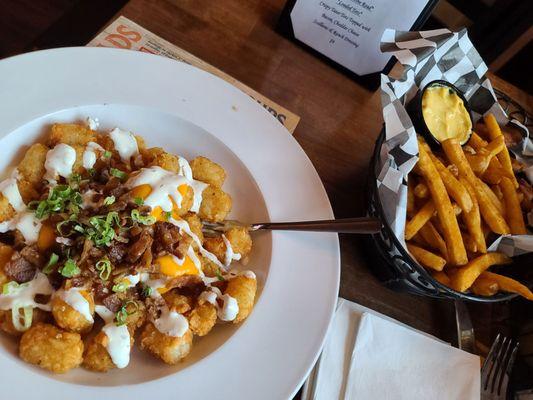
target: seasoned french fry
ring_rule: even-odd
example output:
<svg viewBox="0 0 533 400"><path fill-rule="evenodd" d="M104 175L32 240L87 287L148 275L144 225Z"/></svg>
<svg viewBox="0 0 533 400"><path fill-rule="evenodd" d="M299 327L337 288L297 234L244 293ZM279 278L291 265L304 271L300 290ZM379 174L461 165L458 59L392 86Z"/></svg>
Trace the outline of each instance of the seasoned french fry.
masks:
<svg viewBox="0 0 533 400"><path fill-rule="evenodd" d="M491 187L492 190L498 199L502 202L504 201L504 197L500 187L499 185L495 185Z"/></svg>
<svg viewBox="0 0 533 400"><path fill-rule="evenodd" d="M514 185L516 189L518 187L518 183L514 175L512 167L511 158L508 150L505 145L503 149L497 156L500 162L507 172L512 175L513 186ZM489 138L493 140L500 136L504 137L500 128L493 114L489 114L484 117L484 121L487 127Z"/></svg>
<svg viewBox="0 0 533 400"><path fill-rule="evenodd" d="M472 260L466 265L455 270L451 275L451 286L455 291L463 292L470 288L479 275L491 266L496 265L508 264L512 262L511 258L502 253L495 252L491 252L482 255Z"/></svg>
<svg viewBox="0 0 533 400"><path fill-rule="evenodd" d="M517 293L529 300L533 300L533 294L529 288L515 280L511 278L501 275L487 271L486 271L481 274L480 278L489 279L496 283L501 291L513 293Z"/></svg>
<svg viewBox="0 0 533 400"><path fill-rule="evenodd" d="M419 233L415 234L411 240L414 243L422 247L430 247L424 237L418 232Z"/></svg>
<svg viewBox="0 0 533 400"><path fill-rule="evenodd" d="M492 296L499 291L499 285L491 278L484 275L486 273L482 273L475 281L470 289L475 294L482 296Z"/></svg>
<svg viewBox="0 0 533 400"><path fill-rule="evenodd" d="M446 168L442 162L435 156L431 153L429 153L432 160L451 198L455 200L463 210L468 211L472 208L472 200L468 192L464 187L448 168Z"/></svg>
<svg viewBox="0 0 533 400"><path fill-rule="evenodd" d="M477 244L472 237L472 236L465 232L462 232L463 241L468 252L473 253L477 253L478 249Z"/></svg>
<svg viewBox="0 0 533 400"><path fill-rule="evenodd" d="M424 145L423 140L419 138L419 158L418 165L421 172L424 177L437 211L437 215L443 229L443 234L447 247L449 258L449 262L453 265L465 265L468 261L466 251L461 235L458 223L452 207L451 202L440 175Z"/></svg>
<svg viewBox="0 0 533 400"><path fill-rule="evenodd" d="M414 186L413 179L409 179L408 182L407 203L407 215L410 216L414 214L415 212L415 203L414 190L413 192Z"/></svg>
<svg viewBox="0 0 533 400"><path fill-rule="evenodd" d="M407 247L412 256L423 266L437 271L442 271L446 263L445 259L431 252L413 244L407 243Z"/></svg>
<svg viewBox="0 0 533 400"><path fill-rule="evenodd" d="M473 206L470 212L465 212L463 216L463 221L467 227L468 231L470 234L472 240L475 244L475 252L486 253L486 244L484 235L481 226L481 219L480 215L479 206L474 190L468 181L464 177L460 177L460 181L466 188L471 196L473 200Z"/></svg>
<svg viewBox="0 0 533 400"><path fill-rule="evenodd" d="M441 271L433 271L432 274L433 278L435 279L442 284L446 286L449 286L451 281L447 274L445 272Z"/></svg>
<svg viewBox="0 0 533 400"><path fill-rule="evenodd" d="M483 175L488 168L493 157L503 150L505 146L503 136L500 136L489 143L485 146L482 146L477 149L475 154L470 154L465 151L465 155L472 169L476 175Z"/></svg>
<svg viewBox="0 0 533 400"><path fill-rule="evenodd" d="M425 199L425 198L429 197L429 191L425 183L421 182L416 185L414 189L414 195L419 198Z"/></svg>
<svg viewBox="0 0 533 400"><path fill-rule="evenodd" d="M439 251L441 256L448 260L448 254L445 241L444 240L431 221L429 221L420 229L419 233L424 239L428 245L431 248Z"/></svg>
<svg viewBox="0 0 533 400"><path fill-rule="evenodd" d="M405 229L405 239L410 240L420 229L427 221L431 218L435 211L435 206L433 200L428 200L428 202L415 214L411 220L407 222Z"/></svg>
<svg viewBox="0 0 533 400"><path fill-rule="evenodd" d="M458 167L460 175L464 177L472 186L476 194L481 214L483 218L494 232L501 234L508 234L510 230L505 220L495 205L487 197L482 181L476 177L469 165L459 143L456 139L448 139L442 143L443 150L450 161Z"/></svg>
<svg viewBox="0 0 533 400"><path fill-rule="evenodd" d="M502 167L500 162L497 157L492 157L486 170L482 176L483 180L491 184L499 184L503 176L506 176L510 177L507 171ZM469 141L468 144L472 146L476 151L480 151L489 144L487 142L474 132L473 132Z"/></svg>
<svg viewBox="0 0 533 400"><path fill-rule="evenodd" d="M506 211L503 203L502 202L490 187L484 182L480 180L480 187L482 187L483 191L483 192L488 199L494 204L502 216L503 217L505 218L505 211Z"/></svg>
<svg viewBox="0 0 533 400"><path fill-rule="evenodd" d="M522 235L527 233L519 200L513 183L510 179L505 177L501 181L499 186L503 194L506 211L506 218L512 234Z"/></svg>

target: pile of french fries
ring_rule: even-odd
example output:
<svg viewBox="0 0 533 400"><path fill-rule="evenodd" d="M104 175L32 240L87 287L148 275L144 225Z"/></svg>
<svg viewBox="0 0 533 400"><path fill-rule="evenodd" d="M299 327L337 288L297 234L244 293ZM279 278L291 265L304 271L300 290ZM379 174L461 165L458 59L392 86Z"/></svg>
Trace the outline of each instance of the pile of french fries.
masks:
<svg viewBox="0 0 533 400"><path fill-rule="evenodd" d="M419 151L419 160L408 178L408 195L405 237L409 253L441 283L459 292L469 291L482 296L491 296L501 291L519 294L533 301L533 293L524 285L508 277L488 271L491 266L511 264L513 260L503 253L486 251L491 234L528 234L521 205L525 200L513 169L515 161L510 157L502 132L494 116L490 114L484 118L484 124L478 124L469 141L462 147L457 139L449 139L443 142L440 151L433 152L422 137L418 137Z"/></svg>

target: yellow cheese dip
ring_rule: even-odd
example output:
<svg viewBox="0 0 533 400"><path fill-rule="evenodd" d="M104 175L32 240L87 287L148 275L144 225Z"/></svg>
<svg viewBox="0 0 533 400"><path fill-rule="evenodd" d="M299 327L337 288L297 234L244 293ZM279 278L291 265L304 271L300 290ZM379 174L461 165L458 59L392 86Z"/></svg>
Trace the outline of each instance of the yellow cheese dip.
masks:
<svg viewBox="0 0 533 400"><path fill-rule="evenodd" d="M430 132L439 142L452 138L457 138L462 145L469 139L472 128L472 124L469 113L465 107L463 100L458 96L456 92L449 88L444 86L433 86L426 89L423 95L422 102L422 112L424 121Z"/></svg>

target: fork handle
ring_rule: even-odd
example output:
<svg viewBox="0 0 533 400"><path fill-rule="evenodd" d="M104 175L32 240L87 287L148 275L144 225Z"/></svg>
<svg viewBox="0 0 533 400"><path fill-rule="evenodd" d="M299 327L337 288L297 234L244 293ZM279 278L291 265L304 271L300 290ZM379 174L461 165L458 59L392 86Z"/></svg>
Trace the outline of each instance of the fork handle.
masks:
<svg viewBox="0 0 533 400"><path fill-rule="evenodd" d="M377 233L381 230L382 224L377 218L371 218L361 217L359 218L350 218L330 220L307 221L297 222L280 222L276 223L271 222L267 223L252 224L250 228L252 230L278 230L301 231L328 232L344 233L367 234L372 234Z"/></svg>

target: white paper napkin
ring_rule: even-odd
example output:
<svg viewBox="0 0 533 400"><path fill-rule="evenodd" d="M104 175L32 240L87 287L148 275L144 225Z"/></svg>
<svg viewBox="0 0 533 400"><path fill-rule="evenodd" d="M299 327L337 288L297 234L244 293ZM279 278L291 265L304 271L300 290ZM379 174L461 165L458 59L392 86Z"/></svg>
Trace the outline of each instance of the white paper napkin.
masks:
<svg viewBox="0 0 533 400"><path fill-rule="evenodd" d="M455 400L480 400L480 362L478 357L455 348L431 336L414 330L400 323L361 306L339 298L339 303L321 356L305 385L302 399L307 400L330 400L335 399L354 400L378 399L411 400Z"/></svg>

